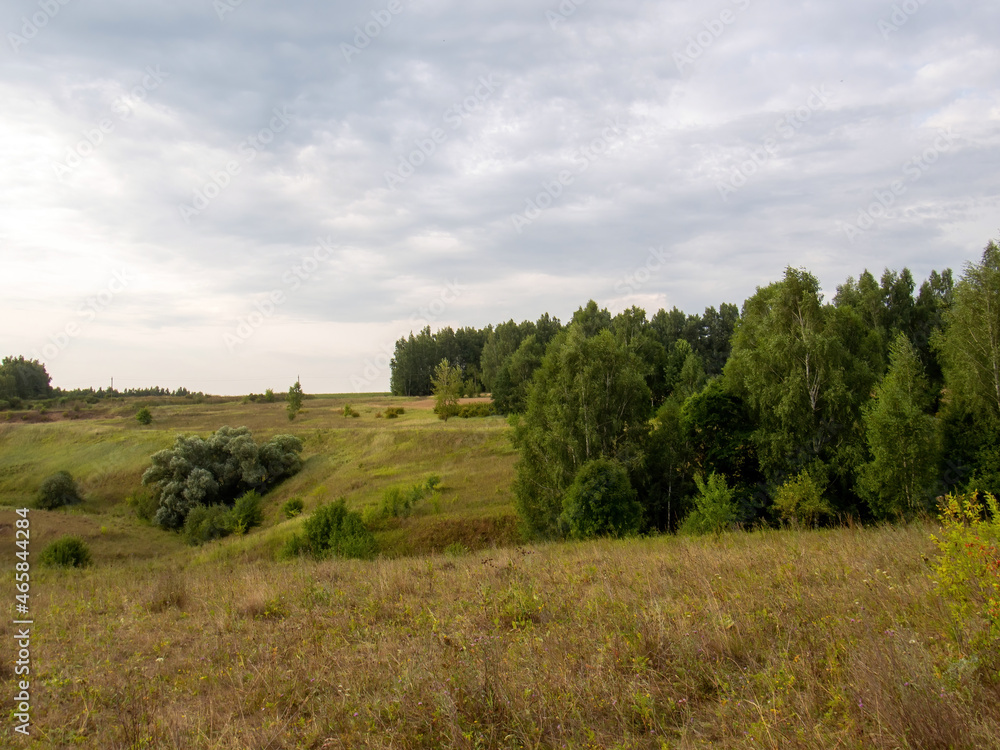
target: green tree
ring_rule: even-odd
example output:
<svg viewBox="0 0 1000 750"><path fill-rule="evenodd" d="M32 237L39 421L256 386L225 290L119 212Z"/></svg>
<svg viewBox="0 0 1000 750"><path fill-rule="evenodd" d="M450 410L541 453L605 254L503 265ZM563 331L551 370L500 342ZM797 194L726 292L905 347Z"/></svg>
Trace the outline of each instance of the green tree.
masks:
<svg viewBox="0 0 1000 750"><path fill-rule="evenodd" d="M452 366L447 359L443 359L436 367L432 381L433 391L435 399L435 406L434 410L440 419L447 421L450 416L454 416L458 411L458 402L464 386L461 369L456 366Z"/></svg>
<svg viewBox="0 0 1000 750"><path fill-rule="evenodd" d="M549 344L541 365L535 373L529 393L526 413L515 423L514 442L519 451L514 488L516 505L523 523L530 532L542 535L557 535L563 496L581 467L590 460L602 457L618 459L631 471L642 463L641 446L648 429L650 393L645 381L646 365L636 354L605 328L588 338L580 324L574 323Z"/></svg>
<svg viewBox="0 0 1000 750"><path fill-rule="evenodd" d="M875 375L870 364L858 350L866 329L855 310L823 305L817 279L804 270L787 268L784 280L760 289L746 302L732 341L732 352L724 370L728 389L746 402L757 425L753 438L764 473L778 482L820 459L836 475L838 495L845 506L852 502L851 485L855 471L863 458L863 437L860 427L860 407L870 392Z"/></svg>
<svg viewBox="0 0 1000 750"><path fill-rule="evenodd" d="M150 410L146 406L140 408L136 414L136 419L140 425L149 425L153 420Z"/></svg>
<svg viewBox="0 0 1000 750"><path fill-rule="evenodd" d="M706 481L697 473L694 478L698 491L694 499L694 508L685 519L681 527L681 532L698 534L713 533L717 535L726 530L736 521L737 513L733 490L728 486L725 475L712 472Z"/></svg>
<svg viewBox="0 0 1000 750"><path fill-rule="evenodd" d="M301 458L302 444L298 438L288 435L276 435L262 445L257 445L247 427L234 428L224 427L208 438L178 436L172 448L158 452L151 457L151 465L143 475L142 483L155 488L158 493L158 508L154 516L154 523L168 529L180 528L191 509L197 505L233 504L236 498L251 490L265 491L284 478L298 472L302 464Z"/></svg>
<svg viewBox="0 0 1000 750"><path fill-rule="evenodd" d="M942 359L946 386L951 395L964 407L991 425L1000 424L1000 246L990 240L979 264L967 264L963 278L955 285L952 305L944 314L945 329L934 336L933 342Z"/></svg>
<svg viewBox="0 0 1000 750"><path fill-rule="evenodd" d="M540 365L544 354L544 348L533 334L525 338L514 353L504 361L493 379L492 398L498 412L502 414L519 413L524 411L527 403L527 396L534 373Z"/></svg>
<svg viewBox="0 0 1000 750"><path fill-rule="evenodd" d="M794 477L788 480L776 490L774 504L784 521L793 521L815 527L821 518L832 515L833 509L823 496L825 481L816 479L809 471L803 471Z"/></svg>
<svg viewBox="0 0 1000 750"><path fill-rule="evenodd" d="M287 397L287 405L286 407L289 421L294 420L302 407L303 395L304 395L299 381L297 380L289 389Z"/></svg>
<svg viewBox="0 0 1000 750"><path fill-rule="evenodd" d="M622 537L637 533L640 529L643 518L643 509L631 484L628 473L621 463L613 459L598 458L583 464L565 495L561 519L570 536L581 539L602 536Z"/></svg>
<svg viewBox="0 0 1000 750"><path fill-rule="evenodd" d="M51 382L51 377L47 372L43 364L37 360L27 360L22 356L15 357L9 356L0 361L0 398L6 399L19 398L25 399L49 397L52 393Z"/></svg>
<svg viewBox="0 0 1000 750"><path fill-rule="evenodd" d="M858 486L876 517L899 516L920 509L929 509L937 482L937 469L939 454L939 436L935 418L925 412L932 402L918 353L904 333L899 332L890 347L890 369L871 401L865 406L863 416L866 438L872 459L861 468Z"/></svg>

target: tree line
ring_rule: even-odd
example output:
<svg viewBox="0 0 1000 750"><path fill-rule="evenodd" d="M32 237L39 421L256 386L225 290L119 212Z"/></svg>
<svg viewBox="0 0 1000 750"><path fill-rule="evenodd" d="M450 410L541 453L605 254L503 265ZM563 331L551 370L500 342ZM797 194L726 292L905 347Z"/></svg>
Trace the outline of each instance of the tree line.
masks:
<svg viewBox="0 0 1000 750"><path fill-rule="evenodd" d="M878 279L868 271L839 285L833 299L825 302L815 275L789 266L782 279L759 289L738 309L727 303L698 317L660 310L650 318L637 306L613 316L592 301L578 310L567 326L546 314L535 323L510 321L476 332L484 342L480 355L449 360L491 393L497 410L510 415L517 450L515 501L525 528L537 536L578 536L687 528L694 531L787 520L813 525L850 516L861 520L895 519L933 510L936 498L951 490L1000 491L1000 248L991 240L978 263L969 263L957 283L950 269L932 273L918 288L910 271L886 271ZM437 341L459 338L448 329L433 335L428 329L397 343L392 389L422 380L401 370L418 366L414 346L419 340L424 362L435 363Z"/></svg>

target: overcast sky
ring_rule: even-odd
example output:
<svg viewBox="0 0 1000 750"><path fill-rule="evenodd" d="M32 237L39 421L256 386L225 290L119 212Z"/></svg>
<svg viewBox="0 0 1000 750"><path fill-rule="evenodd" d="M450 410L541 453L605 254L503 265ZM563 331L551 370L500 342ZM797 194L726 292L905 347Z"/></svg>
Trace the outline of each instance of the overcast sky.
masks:
<svg viewBox="0 0 1000 750"><path fill-rule="evenodd" d="M806 0L508 2L256 0L5 0L0 9L0 286L0 353L41 358L57 386L178 387L228 394L287 389L299 374L306 392L388 390L391 345L411 330L534 319L546 311L565 320L591 297L615 312L633 304L695 311L745 299L792 264L814 272L829 296L848 275L909 267L919 283L933 269L963 269L1000 230L1000 5L993 0Z"/></svg>

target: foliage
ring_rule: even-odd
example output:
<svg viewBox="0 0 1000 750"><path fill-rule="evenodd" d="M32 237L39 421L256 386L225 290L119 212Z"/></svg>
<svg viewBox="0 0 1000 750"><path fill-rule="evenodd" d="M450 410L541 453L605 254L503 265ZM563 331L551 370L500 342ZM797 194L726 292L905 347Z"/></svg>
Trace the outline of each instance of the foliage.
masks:
<svg viewBox="0 0 1000 750"><path fill-rule="evenodd" d="M744 305L743 314L732 340L732 354L725 367L727 389L745 401L757 426L753 437L763 472L777 481L819 460L829 467L839 482L838 501L843 509L854 501L848 486L863 458L863 438L860 432L860 408L870 392L875 376L873 365L863 357L864 326L853 308L823 305L817 279L806 271L787 268L784 280L759 289Z"/></svg>
<svg viewBox="0 0 1000 750"><path fill-rule="evenodd" d="M784 521L791 521L811 527L816 526L822 517L830 517L834 512L829 503L823 496L825 482L818 480L809 471L802 471L793 478L789 479L776 490L774 504Z"/></svg>
<svg viewBox="0 0 1000 750"><path fill-rule="evenodd" d="M21 399L44 398L52 395L51 377L47 372L44 365L37 360L27 360L22 356L15 357L7 356L0 361L0 398L12 401L16 398Z"/></svg>
<svg viewBox="0 0 1000 750"><path fill-rule="evenodd" d="M186 517L183 528L183 535L188 542L195 545L204 543L227 536L234 531L234 520L231 507L220 504L212 505L198 505L192 508Z"/></svg>
<svg viewBox="0 0 1000 750"><path fill-rule="evenodd" d="M46 510L51 510L68 505L77 504L83 501L76 484L70 473L66 471L60 471L43 480L36 497L35 507Z"/></svg>
<svg viewBox="0 0 1000 750"><path fill-rule="evenodd" d="M343 418L360 418L360 413L353 409L353 408L350 404L346 404L343 409Z"/></svg>
<svg viewBox="0 0 1000 750"><path fill-rule="evenodd" d="M493 403L487 402L477 402L475 403L469 403L460 405L456 415L460 418L478 418L491 416L496 413L496 409Z"/></svg>
<svg viewBox="0 0 1000 750"><path fill-rule="evenodd" d="M267 388L264 393L264 401L267 403L271 403L275 402L276 398L273 389Z"/></svg>
<svg viewBox="0 0 1000 750"><path fill-rule="evenodd" d="M991 240L985 249L980 264L967 264L962 278L954 288L953 305L944 313L945 329L935 334L933 342L942 359L946 384L950 392L959 404L978 416L980 420L994 424L1000 423L1000 246Z"/></svg>
<svg viewBox="0 0 1000 750"><path fill-rule="evenodd" d="M578 538L589 538L597 536L621 537L639 533L643 518L643 510L623 465L614 459L596 458L583 465L565 495L561 519L571 537Z"/></svg>
<svg viewBox="0 0 1000 750"><path fill-rule="evenodd" d="M408 517L418 502L434 491L440 482L440 477L433 475L422 484L414 484L408 488L394 487L386 488L383 493L381 502L376 517Z"/></svg>
<svg viewBox="0 0 1000 750"><path fill-rule="evenodd" d="M289 519L293 518L301 514L304 508L304 503L302 499L295 497L288 500L283 504L281 509L284 516Z"/></svg>
<svg viewBox="0 0 1000 750"><path fill-rule="evenodd" d="M400 416L405 413L404 407L386 407L385 412L385 418L390 419L398 418Z"/></svg>
<svg viewBox="0 0 1000 750"><path fill-rule="evenodd" d="M137 517L144 521L152 521L158 508L158 494L150 489L146 488L140 488L130 493L126 499L126 504L135 511Z"/></svg>
<svg viewBox="0 0 1000 750"><path fill-rule="evenodd" d="M136 414L136 419L140 425L149 425L153 420L150 410L146 406L140 408Z"/></svg>
<svg viewBox="0 0 1000 750"><path fill-rule="evenodd" d="M172 449L160 451L152 456L151 465L143 475L143 484L155 487L159 493L159 507L154 518L155 523L165 528L174 529L181 527L189 511L197 505L231 504L238 497L251 490L263 492L284 478L295 474L301 467L302 442L291 435L277 435L262 445L257 444L246 427L235 428L223 427L208 439L178 436Z"/></svg>
<svg viewBox="0 0 1000 750"><path fill-rule="evenodd" d="M588 338L583 327L575 322L551 342L541 365L534 375L525 415L515 421L514 442L519 451L514 489L517 512L529 533L545 536L557 534L563 496L584 463L603 457L619 459L628 469L641 463L638 453L648 428L648 417L651 395L645 380L646 366L631 348L605 329Z"/></svg>
<svg viewBox="0 0 1000 750"><path fill-rule="evenodd" d="M298 380L289 388L288 394L286 399L287 403L286 407L289 421L293 421L302 408L303 394L301 386Z"/></svg>
<svg viewBox="0 0 1000 750"><path fill-rule="evenodd" d="M944 498L940 508L939 518L942 524L941 537L931 537L941 553L934 564L934 577L938 590L947 602L958 624L971 630L978 645L989 646L994 650L1000 637L1000 507L995 496L987 493L982 500L977 492L967 494L950 494Z"/></svg>
<svg viewBox="0 0 1000 750"><path fill-rule="evenodd" d="M861 468L858 485L876 517L900 517L907 513L929 508L937 484L939 443L936 419L925 412L931 402L918 353L903 333L898 333L890 348L890 370L863 411L865 437L873 459Z"/></svg>
<svg viewBox="0 0 1000 750"><path fill-rule="evenodd" d="M250 529L260 525L263 521L262 497L254 490L250 490L237 498L232 509L233 530L239 533L244 533Z"/></svg>
<svg viewBox="0 0 1000 750"><path fill-rule="evenodd" d="M306 520L303 525L304 536L303 547L317 557L333 556L347 558L373 558L377 551L377 545L371 532L365 527L359 514L355 512L347 510L344 498L340 498L335 502L319 506Z"/></svg>
<svg viewBox="0 0 1000 750"><path fill-rule="evenodd" d="M458 413L458 403L463 387L462 375L459 367L451 365L447 359L443 359L435 369L432 384L435 401L434 412L444 421Z"/></svg>
<svg viewBox="0 0 1000 750"><path fill-rule="evenodd" d="M47 567L88 567L92 562L92 557L89 548L81 538L73 536L65 536L45 546L39 557L39 565Z"/></svg>
<svg viewBox="0 0 1000 750"><path fill-rule="evenodd" d="M712 472L706 481L699 474L694 477L698 492L694 499L695 507L685 519L680 530L685 533L698 534L713 533L717 535L729 528L736 520L737 510L733 497L733 490L728 486L725 475Z"/></svg>

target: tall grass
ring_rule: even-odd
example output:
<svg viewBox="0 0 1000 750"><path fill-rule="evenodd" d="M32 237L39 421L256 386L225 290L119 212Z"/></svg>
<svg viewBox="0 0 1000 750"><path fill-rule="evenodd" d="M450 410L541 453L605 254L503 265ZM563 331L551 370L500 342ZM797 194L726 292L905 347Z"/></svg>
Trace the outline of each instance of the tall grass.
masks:
<svg viewBox="0 0 1000 750"><path fill-rule="evenodd" d="M35 746L199 748L389 747L412 748L562 747L981 748L1000 746L1000 704L997 680L971 663L927 572L935 551L926 525L899 528L733 533L714 539L664 538L508 548L450 557L281 563L206 559L186 567L108 565L69 573L40 572L35 584ZM2 688L13 690L13 676L7 671ZM0 736L13 743L8 725Z"/></svg>

